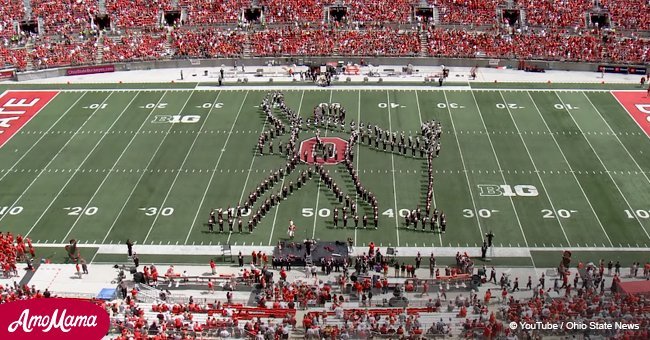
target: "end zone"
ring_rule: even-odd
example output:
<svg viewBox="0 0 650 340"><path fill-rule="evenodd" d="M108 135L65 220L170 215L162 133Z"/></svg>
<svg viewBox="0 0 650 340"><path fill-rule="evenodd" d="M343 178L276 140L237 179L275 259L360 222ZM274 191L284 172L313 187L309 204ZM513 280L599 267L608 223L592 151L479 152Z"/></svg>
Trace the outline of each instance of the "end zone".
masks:
<svg viewBox="0 0 650 340"><path fill-rule="evenodd" d="M0 97L0 148L16 134L24 126L48 103L60 92L58 91L14 91L10 90L3 93Z"/></svg>
<svg viewBox="0 0 650 340"><path fill-rule="evenodd" d="M650 98L645 91L612 91L611 93L626 110L648 137L650 137Z"/></svg>

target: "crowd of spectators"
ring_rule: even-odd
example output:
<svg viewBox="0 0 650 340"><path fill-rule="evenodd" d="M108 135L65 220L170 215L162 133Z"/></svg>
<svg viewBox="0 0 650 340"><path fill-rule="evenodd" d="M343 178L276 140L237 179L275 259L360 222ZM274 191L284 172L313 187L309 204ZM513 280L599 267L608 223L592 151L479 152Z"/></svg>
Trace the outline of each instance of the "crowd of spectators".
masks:
<svg viewBox="0 0 650 340"><path fill-rule="evenodd" d="M266 23L273 23L284 22L288 23L299 22L321 22L323 19L323 11L324 7L332 2L331 0L262 0L259 5L264 6L265 10L264 14Z"/></svg>
<svg viewBox="0 0 650 340"><path fill-rule="evenodd" d="M348 7L348 18L353 22L391 22L404 23L409 22L412 11L411 6L413 2L409 0L377 0L361 1L345 0L344 2Z"/></svg>
<svg viewBox="0 0 650 340"><path fill-rule="evenodd" d="M278 29L260 31L253 33L250 38L251 44L251 51L253 55L264 56L271 56L287 54L298 55L331 55L333 51L333 47L336 42L336 37L335 32L327 29L313 30L305 30L298 28L282 28Z"/></svg>
<svg viewBox="0 0 650 340"><path fill-rule="evenodd" d="M237 31L222 31L211 28L207 28L199 31L186 29L178 29L173 32L172 37L173 41L172 46L175 50L175 57L199 57L203 58L222 57L233 57L242 55L245 39L245 35Z"/></svg>
<svg viewBox="0 0 650 340"><path fill-rule="evenodd" d="M439 16L441 24L463 25L475 25L479 26L486 25L492 25L496 24L496 17L498 0L432 0L433 5L438 8Z"/></svg>
<svg viewBox="0 0 650 340"><path fill-rule="evenodd" d="M166 36L137 34L133 33L128 33L116 40L108 37L103 37L103 62L114 62L138 60L154 60L164 58L171 54L166 49Z"/></svg>
<svg viewBox="0 0 650 340"><path fill-rule="evenodd" d="M116 26L124 28L129 28L159 26L162 16L162 11L171 9L171 0L106 0L106 8L111 19Z"/></svg>
<svg viewBox="0 0 650 340"><path fill-rule="evenodd" d="M191 25L203 25L214 24L237 23L241 17L242 9L250 7L250 0L221 0L217 1L213 0L178 0L179 6L186 9L187 15L186 24Z"/></svg>
<svg viewBox="0 0 650 340"><path fill-rule="evenodd" d="M23 48L8 48L0 45L0 68L7 67L14 67L20 70L25 70L27 63L27 51Z"/></svg>
<svg viewBox="0 0 650 340"><path fill-rule="evenodd" d="M40 17L43 18L46 32L53 33L72 33L75 31L84 30L90 28L91 18L94 17L98 9L98 2L91 0L32 0L32 18Z"/></svg>
<svg viewBox="0 0 650 340"><path fill-rule="evenodd" d="M22 1L10 0L0 0L0 38L10 38L15 35L15 31L13 25L15 21L23 20L25 13L24 6Z"/></svg>
<svg viewBox="0 0 650 340"><path fill-rule="evenodd" d="M572 35L562 32L544 32L540 33L507 35L496 32L473 32L461 30L430 29L428 33L429 41L428 51L430 56L477 57L533 59L564 60L569 61L596 61L601 60L603 51L606 47L602 41L602 37L588 34L582 35Z"/></svg>
<svg viewBox="0 0 650 340"><path fill-rule="evenodd" d="M585 27L585 16L588 10L592 8L594 4L593 0L563 0L557 1L545 0L541 1L535 0L517 0L520 9L525 10L526 24L530 26L561 27Z"/></svg>
<svg viewBox="0 0 650 340"><path fill-rule="evenodd" d="M19 234L15 236L12 233L9 232L5 233L0 233L0 265L2 268L3 278L8 278L18 276L18 262L26 262L31 269L31 263L28 259L33 258L35 255L34 249L29 238L24 238Z"/></svg>
<svg viewBox="0 0 650 340"><path fill-rule="evenodd" d="M609 11L610 15L610 19L613 28L634 29L641 29L648 30L648 22L650 22L650 3L646 0L599 0L601 6Z"/></svg>
<svg viewBox="0 0 650 340"><path fill-rule="evenodd" d="M83 41L78 41L69 37L65 37L61 41L57 41L49 37L45 37L38 40L34 47L33 51L29 53L28 57L31 61L35 69L58 67L72 65L78 65L91 64L95 62L97 49L96 38L92 37Z"/></svg>
<svg viewBox="0 0 650 340"><path fill-rule="evenodd" d="M337 45L339 54L346 55L371 55L394 56L413 56L420 52L420 42L418 33L411 31L399 31L388 27L383 29L339 31L335 43Z"/></svg>

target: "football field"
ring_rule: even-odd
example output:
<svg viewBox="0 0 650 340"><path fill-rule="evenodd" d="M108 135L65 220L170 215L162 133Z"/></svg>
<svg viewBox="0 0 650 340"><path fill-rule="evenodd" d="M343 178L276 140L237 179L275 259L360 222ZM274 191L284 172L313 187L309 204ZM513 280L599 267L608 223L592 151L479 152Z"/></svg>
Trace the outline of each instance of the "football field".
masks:
<svg viewBox="0 0 650 340"><path fill-rule="evenodd" d="M447 215L447 232L443 234L406 228L405 211L424 206L427 178L425 160L380 150L358 142L354 161L362 183L378 197L379 228L333 228L332 209L342 206L316 176L270 211L251 234L234 232L207 233L209 209L236 207L271 173L287 162L281 155L258 154L256 146L260 134L267 126L260 104L268 91L260 89L214 89L52 90L52 99L0 148L0 230L29 236L36 245L60 244L74 238L81 244L123 244L127 238L141 244L186 246L199 245L273 245L286 238L289 219L297 224L297 237L327 240L352 239L359 247L372 241L383 246L418 247L479 247L486 232L494 232L496 246L536 249L581 248L599 251L626 249L650 250L650 141L643 129L648 120L637 123L619 100L631 93L630 104L650 104L643 92L613 92L600 90L452 89L424 88L388 89L289 89L282 91L288 105L307 119L319 103L339 103L346 108L348 119L417 137L423 121L436 120L442 122L441 153L433 162L434 206ZM328 166L329 172L346 193L354 197L354 185L343 164ZM321 130L322 136L348 138L349 130ZM285 185L310 165L302 164L282 181ZM315 136L312 129L300 132L300 141ZM367 205L360 204L361 211L371 215Z"/></svg>

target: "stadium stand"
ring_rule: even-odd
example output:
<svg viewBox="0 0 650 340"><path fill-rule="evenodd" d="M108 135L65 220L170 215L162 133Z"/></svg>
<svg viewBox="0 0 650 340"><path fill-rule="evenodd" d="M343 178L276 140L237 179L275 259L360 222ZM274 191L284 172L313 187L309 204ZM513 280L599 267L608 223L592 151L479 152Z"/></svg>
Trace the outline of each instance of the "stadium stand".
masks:
<svg viewBox="0 0 650 340"><path fill-rule="evenodd" d="M336 42L339 54L346 55L370 55L393 56L411 56L417 54L420 50L420 41L417 32L403 32L388 28L380 29L345 31L338 32Z"/></svg>
<svg viewBox="0 0 650 340"><path fill-rule="evenodd" d="M559 28L566 27L584 27L586 22L585 19L587 11L592 8L594 4L592 0L573 0L561 1L545 0L541 1L533 0L518 0L518 7L525 10L526 24L530 26L534 26L555 27Z"/></svg>
<svg viewBox="0 0 650 340"><path fill-rule="evenodd" d="M199 31L184 29L175 30L172 35L172 46L175 50L175 57L179 58L186 57L208 58L217 57L231 57L243 55L243 45L245 41L245 35L237 31L222 31L212 28L206 28Z"/></svg>
<svg viewBox="0 0 650 340"><path fill-rule="evenodd" d="M328 0L291 0L287 1L281 0L264 0L259 3L266 8L265 15L265 21L271 24L275 23L312 22L321 22L323 19L323 10L324 6L332 2Z"/></svg>
<svg viewBox="0 0 650 340"><path fill-rule="evenodd" d="M85 0L80 1L66 0L62 1L54 0L31 0L32 10L32 17L35 19L40 17L44 20L46 32L53 33L70 33L90 28L91 19L97 12L97 1Z"/></svg>
<svg viewBox="0 0 650 340"><path fill-rule="evenodd" d="M108 13L117 26L125 28L148 27L159 26L161 21L162 11L171 10L171 2L166 0L107 0L106 7Z"/></svg>
<svg viewBox="0 0 650 340"><path fill-rule="evenodd" d="M180 0L178 3L181 8L185 8L187 12L187 18L186 23L189 25L227 24L237 23L241 16L242 9L250 7L250 1L244 0L224 0L220 1L206 0L201 0L197 1L191 0Z"/></svg>
<svg viewBox="0 0 650 340"><path fill-rule="evenodd" d="M268 30L256 32L251 35L251 50L254 55L263 56L290 55L328 55L332 54L336 37L335 32L326 29L316 30L303 30L299 28L281 28L283 29Z"/></svg>
<svg viewBox="0 0 650 340"><path fill-rule="evenodd" d="M65 66L70 65L77 65L90 64L95 62L96 54L96 38L91 38L85 41L76 41L71 38L66 38L62 41L57 41L53 38L46 37L38 40L33 50L29 53L28 57L36 69L40 69Z"/></svg>
<svg viewBox="0 0 650 340"><path fill-rule="evenodd" d="M600 5L605 9L609 11L610 19L613 23L613 28L618 28L636 30L648 30L648 23L650 20L650 3L645 0L631 0L627 1L621 0L600 0Z"/></svg>
<svg viewBox="0 0 650 340"><path fill-rule="evenodd" d="M439 8L440 23L444 24L463 25L470 25L481 26L486 25L491 26L497 23L496 19L497 5L499 1L495 0L436 0L432 3Z"/></svg>
<svg viewBox="0 0 650 340"><path fill-rule="evenodd" d="M102 41L103 45L103 62L115 62L141 60L154 60L167 57L171 54L166 49L167 37L154 34L150 35L142 34L133 34L127 33L127 34L115 40L111 38L104 36Z"/></svg>
<svg viewBox="0 0 650 340"><path fill-rule="evenodd" d="M13 23L24 19L25 13L24 6L22 1L10 0L0 0L0 38L5 39L10 39L17 34L13 28Z"/></svg>

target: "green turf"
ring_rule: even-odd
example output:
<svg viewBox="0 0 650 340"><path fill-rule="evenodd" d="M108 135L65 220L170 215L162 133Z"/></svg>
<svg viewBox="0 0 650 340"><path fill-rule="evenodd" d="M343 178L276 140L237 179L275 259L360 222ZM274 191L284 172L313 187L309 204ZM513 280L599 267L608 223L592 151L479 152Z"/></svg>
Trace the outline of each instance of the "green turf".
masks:
<svg viewBox="0 0 650 340"><path fill-rule="evenodd" d="M434 162L435 205L448 214L448 231L443 235L406 229L398 211L423 205L426 169L423 160L383 152L362 144L356 154L360 179L379 199L380 229L333 229L330 212L338 204L331 193L314 179L272 210L252 234L208 234L205 226L210 208L234 206L273 170L285 164L279 155L254 155L256 141L265 124L259 105L266 92L257 88L246 90L200 90L64 91L0 150L0 180L3 190L0 207L22 207L21 213L0 215L1 229L29 235L35 243L61 243L73 238L89 244L122 243L127 238L146 244L196 245L219 244L273 245L285 236L289 219L296 221L299 236L330 240L351 237L359 247L373 241L381 246L480 246L483 234L493 230L497 247L649 247L650 218L629 218L624 210L650 210L650 158L642 156L650 151L649 140L609 92L497 90L467 91L422 88L416 91L387 89L381 90L328 90L300 89L284 91L287 104L306 118L320 102L338 102L347 108L348 118L416 135L422 120L438 119L443 123L442 152ZM533 185L539 194L533 197L486 196L486 186L505 185ZM189 124L153 123L155 115L199 115L200 122ZM329 171L348 194L355 191L343 165L331 166ZM347 138L347 132L323 131L327 136ZM301 140L310 137L312 132L302 131ZM107 104L94 111L91 104ZM297 171L285 179L296 181ZM573 109L557 109L559 104Z"/></svg>

